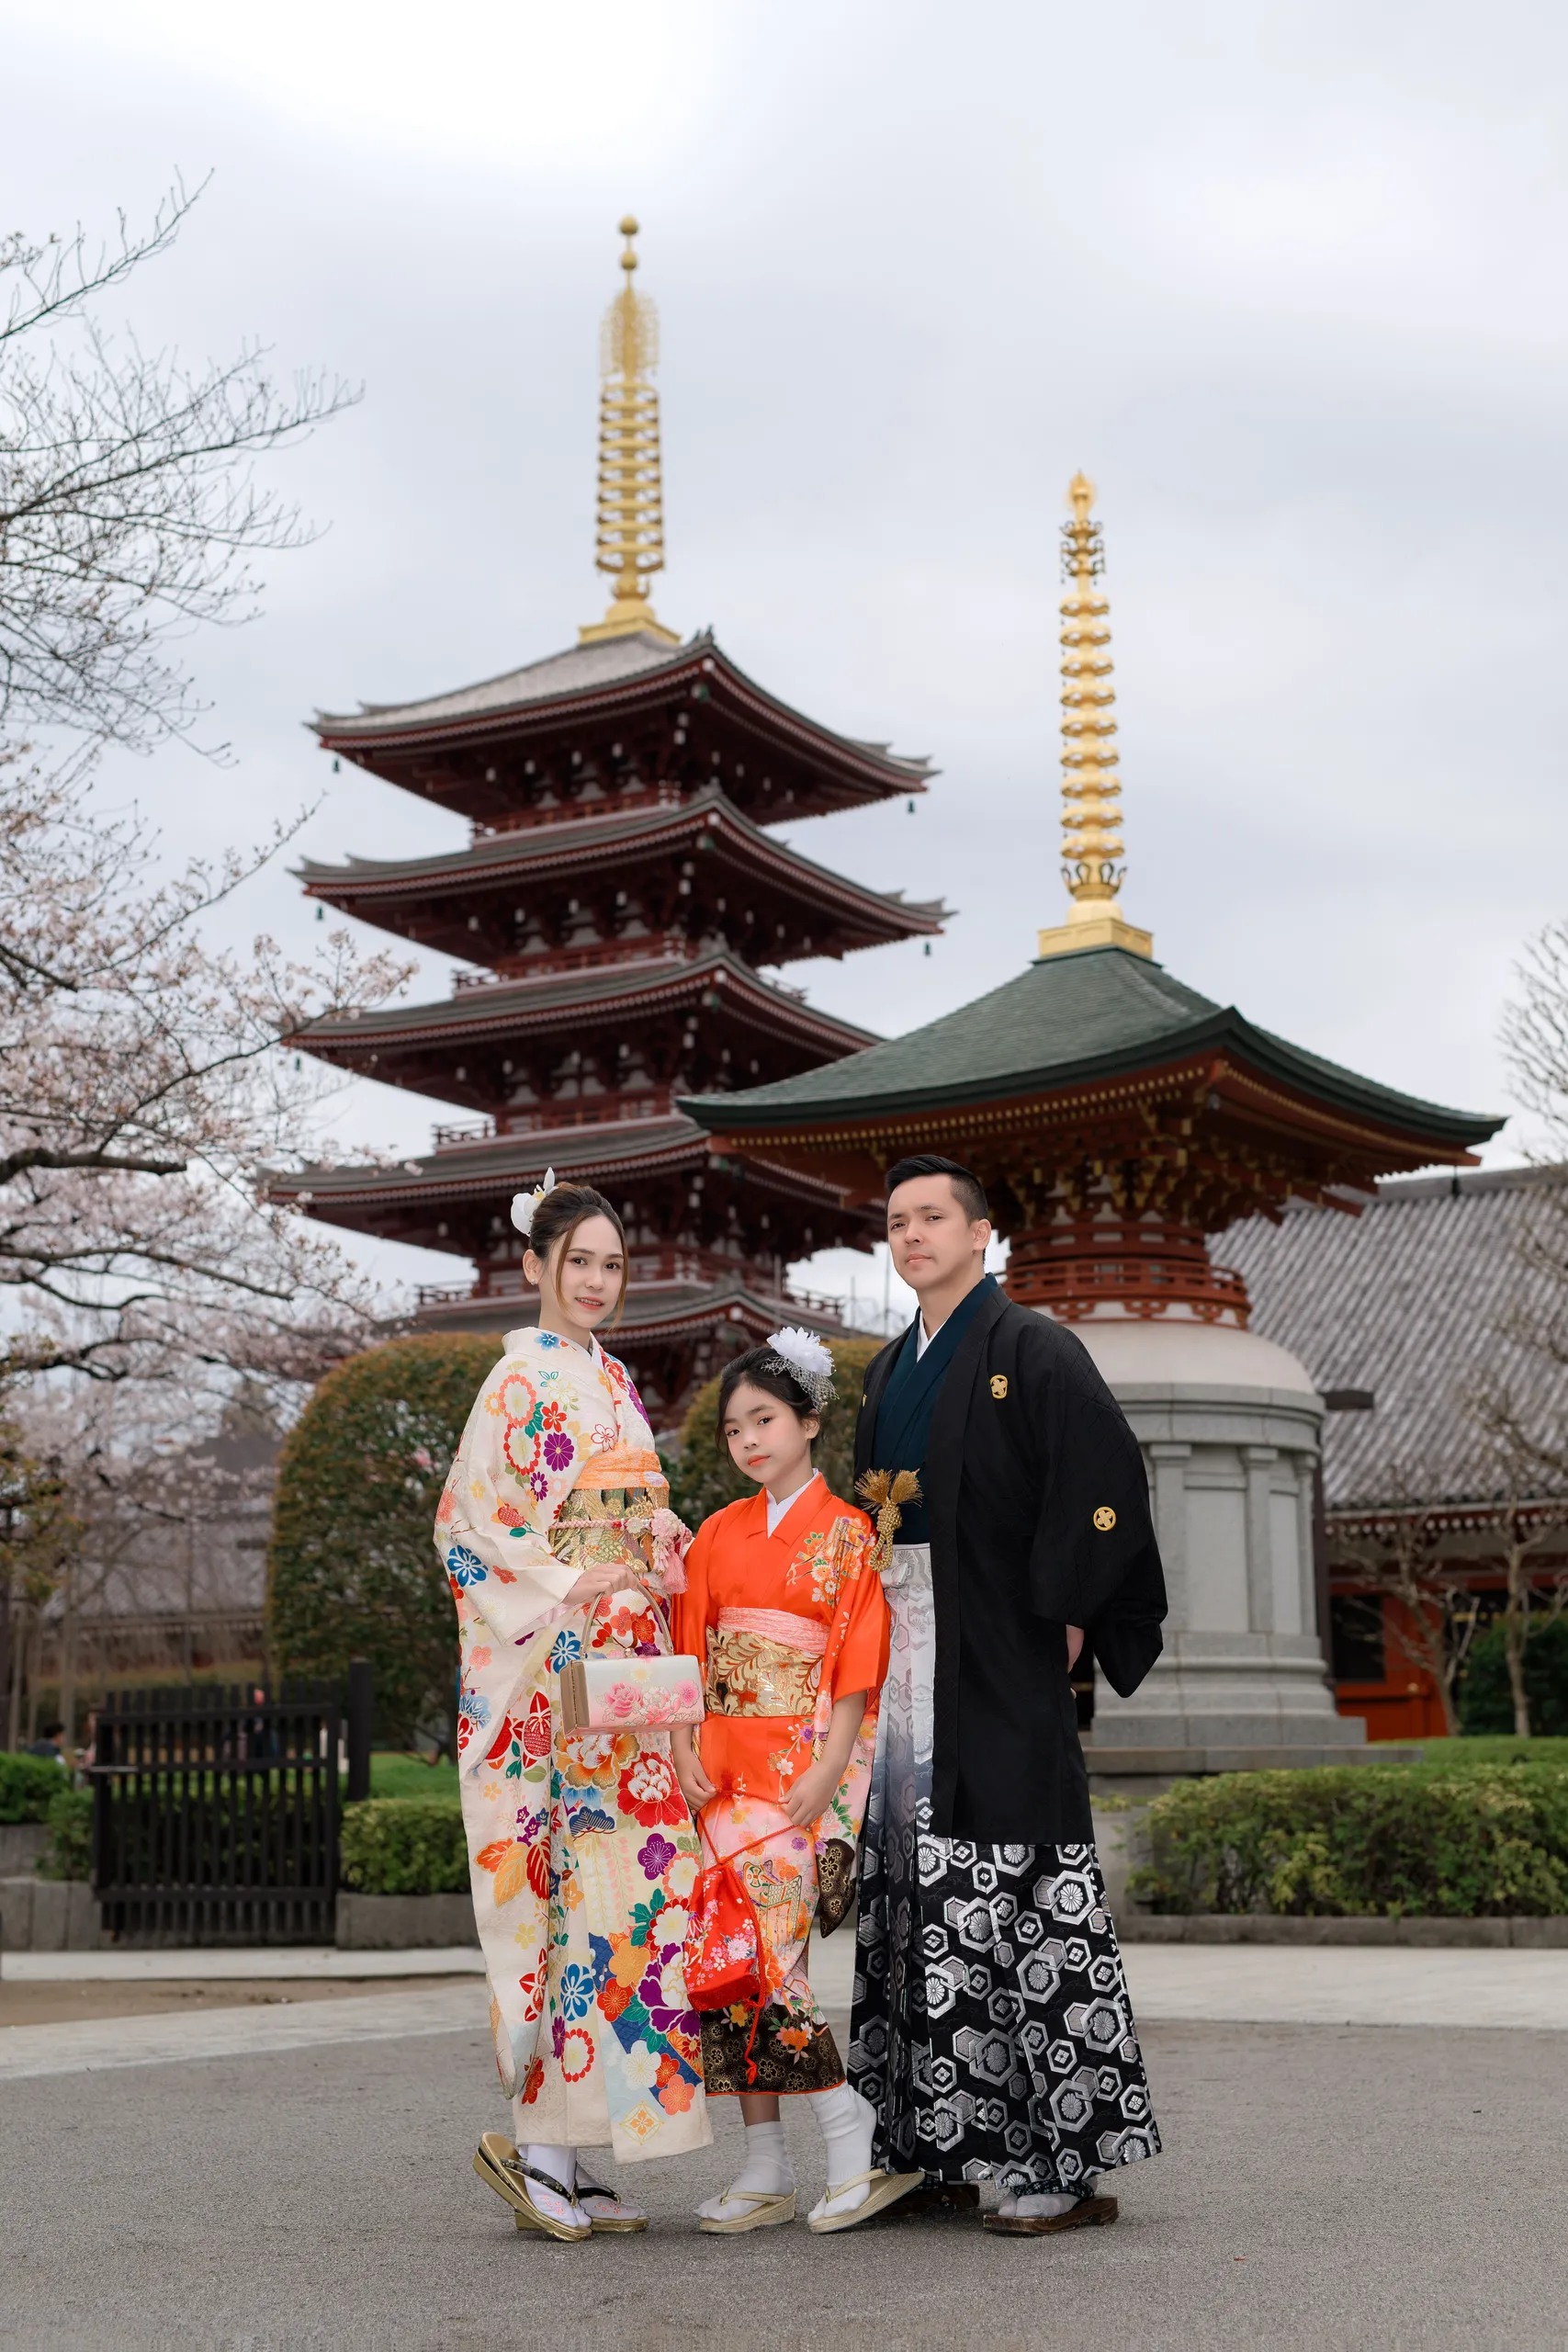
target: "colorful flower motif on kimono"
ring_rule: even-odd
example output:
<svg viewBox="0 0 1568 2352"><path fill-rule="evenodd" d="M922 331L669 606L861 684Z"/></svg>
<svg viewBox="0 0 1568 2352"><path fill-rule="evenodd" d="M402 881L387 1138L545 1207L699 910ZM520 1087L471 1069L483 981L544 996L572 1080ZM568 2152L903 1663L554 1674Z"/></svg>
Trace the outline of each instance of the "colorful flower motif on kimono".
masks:
<svg viewBox="0 0 1568 2352"><path fill-rule="evenodd" d="M575 1457L575 1448L571 1438L563 1430L555 1430L545 1438L543 1449L545 1461L551 1470L558 1473L570 1466Z"/></svg>
<svg viewBox="0 0 1568 2352"><path fill-rule="evenodd" d="M619 1776L619 1796L622 1808L645 1828L688 1821L688 1809L671 1764L655 1751L641 1753Z"/></svg>
<svg viewBox="0 0 1568 2352"><path fill-rule="evenodd" d="M594 2044L591 2035L581 2028L573 2028L565 2034L559 2054L561 2073L568 2083L575 2084L586 2078L592 2069L595 2056Z"/></svg>
<svg viewBox="0 0 1568 2352"><path fill-rule="evenodd" d="M637 1859L649 1881L661 1880L670 1863L675 1860L678 1849L656 1832L638 1850Z"/></svg>
<svg viewBox="0 0 1568 2352"><path fill-rule="evenodd" d="M596 1648L615 1645L640 1657L660 1655L658 1619L652 1610L635 1610L623 1602L607 1619L601 1620L594 1645Z"/></svg>
<svg viewBox="0 0 1568 2352"><path fill-rule="evenodd" d="M558 1634L549 1654L548 1670L558 1676L566 1663L582 1657L581 1643L577 1632L567 1627Z"/></svg>
<svg viewBox="0 0 1568 2352"><path fill-rule="evenodd" d="M546 1973L543 1968L537 1968L520 1975L519 1984L524 1998L524 2023L534 2023L542 2014L546 1987Z"/></svg>
<svg viewBox="0 0 1568 2352"><path fill-rule="evenodd" d="M476 1553L462 1544L453 1544L445 1555L448 1577L455 1592L461 1591L470 1584L483 1581L488 1571Z"/></svg>
<svg viewBox="0 0 1568 2352"><path fill-rule="evenodd" d="M491 1712L490 1702L480 1692L464 1687L458 1693L457 1745L460 1751L468 1747L475 1730L482 1729L489 1720Z"/></svg>
<svg viewBox="0 0 1568 2352"><path fill-rule="evenodd" d="M623 2064L623 2070L628 2082L642 2089L650 2089L656 2086L660 2068L660 2059L652 2048L644 2042L626 2054Z"/></svg>
<svg viewBox="0 0 1568 2352"><path fill-rule="evenodd" d="M836 1521L831 1529L809 1533L792 1560L784 1578L786 1587L806 1587L818 1602L828 1609L835 1607L845 1567L843 1544L840 1530L845 1522Z"/></svg>
<svg viewBox="0 0 1568 2352"><path fill-rule="evenodd" d="M596 1988L592 1973L580 1962L570 1962L561 1972L558 1993L560 2017L573 2023L586 2016L594 1998Z"/></svg>
<svg viewBox="0 0 1568 2352"><path fill-rule="evenodd" d="M559 1744L563 1786L593 1786L606 1792L614 1790L620 1775L638 1754L637 1735L627 1732L583 1733L563 1738Z"/></svg>

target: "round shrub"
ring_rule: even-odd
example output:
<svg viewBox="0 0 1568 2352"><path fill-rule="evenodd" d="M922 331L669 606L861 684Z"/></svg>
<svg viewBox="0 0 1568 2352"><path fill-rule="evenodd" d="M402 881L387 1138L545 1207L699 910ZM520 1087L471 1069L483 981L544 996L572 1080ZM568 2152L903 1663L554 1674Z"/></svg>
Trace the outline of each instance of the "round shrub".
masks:
<svg viewBox="0 0 1568 2352"><path fill-rule="evenodd" d="M49 1758L14 1752L0 1752L0 1824L43 1823L48 1817L51 1802L67 1782L62 1765Z"/></svg>
<svg viewBox="0 0 1568 2352"><path fill-rule="evenodd" d="M423 1894L468 1891L470 1884L469 1864L459 1801L451 1797L412 1800L369 1800L344 1807L341 1837L341 1873L345 1883L359 1892L379 1894Z"/></svg>
<svg viewBox="0 0 1568 2352"><path fill-rule="evenodd" d="M1146 1818L1154 1862L1132 1875L1133 1898L1159 1912L1341 1916L1551 1916L1568 1911L1568 1771L1552 1765L1517 1764L1449 1770L1440 1766L1368 1765L1304 1770L1260 1770L1179 1782L1150 1805Z"/></svg>
<svg viewBox="0 0 1568 2352"><path fill-rule="evenodd" d="M373 1669L378 1734L391 1745L409 1746L421 1730L450 1748L457 1643L450 1593L432 1544L435 1510L451 1460L477 1393L502 1350L501 1335L464 1334L409 1336L368 1351L330 1372L320 1383L280 1453L268 1559L267 1620L273 1656L279 1672L342 1679L352 1657L367 1657Z"/></svg>
<svg viewBox="0 0 1568 2352"><path fill-rule="evenodd" d="M717 1442L718 1377L697 1392L683 1423L680 1455L665 1463L671 1479L672 1506L694 1530L712 1512L739 1498L758 1491L755 1482L738 1470ZM814 1458L830 1490L843 1500L853 1501L854 1431L865 1372L885 1343L873 1339L828 1340L835 1369L834 1398L822 1418L822 1432L814 1448Z"/></svg>
<svg viewBox="0 0 1568 2352"><path fill-rule="evenodd" d="M1533 1736L1568 1736L1568 1617L1560 1616L1532 1626L1524 1649L1524 1678ZM1495 1623L1476 1639L1470 1651L1460 1695L1461 1726L1466 1735L1513 1734L1515 1726L1512 1693L1507 1672L1503 1627Z"/></svg>

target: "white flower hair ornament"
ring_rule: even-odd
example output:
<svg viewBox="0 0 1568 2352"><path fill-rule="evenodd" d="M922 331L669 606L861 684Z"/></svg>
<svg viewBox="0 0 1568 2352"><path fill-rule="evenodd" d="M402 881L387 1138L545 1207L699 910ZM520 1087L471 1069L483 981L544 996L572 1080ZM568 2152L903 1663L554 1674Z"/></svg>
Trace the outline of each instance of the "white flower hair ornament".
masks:
<svg viewBox="0 0 1568 2352"><path fill-rule="evenodd" d="M525 1237L530 1235L536 1209L547 1196L556 1188L557 1181L552 1168L547 1170L542 1184L530 1192L520 1192L513 1197L510 1213L513 1227Z"/></svg>
<svg viewBox="0 0 1568 2352"><path fill-rule="evenodd" d="M809 1397L814 1410L820 1415L833 1397L834 1364L829 1350L817 1335L801 1327L785 1327L768 1336L769 1369L783 1372L796 1381Z"/></svg>

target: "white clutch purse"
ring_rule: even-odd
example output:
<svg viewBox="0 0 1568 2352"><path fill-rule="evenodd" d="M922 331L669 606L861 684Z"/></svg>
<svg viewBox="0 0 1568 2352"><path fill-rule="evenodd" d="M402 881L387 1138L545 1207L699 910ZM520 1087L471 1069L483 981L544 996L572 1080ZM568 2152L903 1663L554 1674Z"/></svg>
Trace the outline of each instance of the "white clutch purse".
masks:
<svg viewBox="0 0 1568 2352"><path fill-rule="evenodd" d="M561 1724L568 1733L668 1728L702 1723L705 1714L702 1669L696 1657L688 1656L607 1657L601 1655L565 1660L558 1674Z"/></svg>

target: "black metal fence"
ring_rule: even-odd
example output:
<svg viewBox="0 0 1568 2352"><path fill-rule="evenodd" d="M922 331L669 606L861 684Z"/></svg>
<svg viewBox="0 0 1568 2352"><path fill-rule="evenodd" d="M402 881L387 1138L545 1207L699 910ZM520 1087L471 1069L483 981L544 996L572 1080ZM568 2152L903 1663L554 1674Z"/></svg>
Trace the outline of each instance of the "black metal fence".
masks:
<svg viewBox="0 0 1568 2352"><path fill-rule="evenodd" d="M338 1877L343 1714L339 1692L328 1684L299 1684L258 1697L254 1688L180 1687L118 1692L97 1713L94 1765L94 1887L104 1926L122 1940L168 1944L332 1943Z"/></svg>

